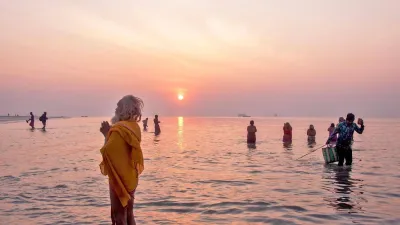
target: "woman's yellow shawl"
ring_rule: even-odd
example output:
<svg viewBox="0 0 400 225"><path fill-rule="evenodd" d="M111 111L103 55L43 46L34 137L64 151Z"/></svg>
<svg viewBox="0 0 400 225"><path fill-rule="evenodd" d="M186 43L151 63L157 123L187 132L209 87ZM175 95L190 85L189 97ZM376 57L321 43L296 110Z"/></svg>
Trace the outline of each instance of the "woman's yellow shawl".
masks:
<svg viewBox="0 0 400 225"><path fill-rule="evenodd" d="M123 207L125 207L130 199L131 198L129 193L137 188L139 175L144 171L144 165L143 154L140 146L141 138L141 130L137 123L133 121L121 121L112 126L107 136L105 145L100 150L103 160L100 164L101 173L104 175L108 175L111 188L112 188L117 195Z"/></svg>

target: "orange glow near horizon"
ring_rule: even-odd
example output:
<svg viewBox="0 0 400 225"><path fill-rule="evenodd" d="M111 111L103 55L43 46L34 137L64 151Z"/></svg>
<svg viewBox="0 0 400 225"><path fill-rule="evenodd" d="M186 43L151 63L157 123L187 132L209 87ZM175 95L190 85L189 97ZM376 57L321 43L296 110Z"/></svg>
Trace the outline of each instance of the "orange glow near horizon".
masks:
<svg viewBox="0 0 400 225"><path fill-rule="evenodd" d="M352 90L355 84L362 86L357 93L362 96L370 95L390 108L389 113L397 115L388 99L397 99L400 90L389 88L400 85L398 60L400 44L400 29L394 29L400 22L398 10L400 1L365 1L361 9L358 1L291 1L292 7L287 7L287 2L277 0L265 1L249 1L243 8L243 0L195 1L130 1L124 0L116 4L110 1L59 1L0 1L0 30L7 30L0 37L0 96L11 96L6 98L0 98L0 113L11 111L41 110L45 107L51 107L46 110L76 113L74 108L61 103L73 98L77 107L85 106L85 99L71 97L71 90L78 96L90 96L96 101L103 92L108 102L127 93L137 94L146 101L147 110L175 112L211 113L217 113L220 106L220 113L234 114L246 107L262 114L270 114L266 108L280 108L292 112L286 105L293 105L293 95L305 100L313 96L315 103L327 102L327 98L344 99L348 94L337 90L338 85L344 90ZM98 100L99 108L89 107L89 111L102 111L102 102ZM32 103L32 92L42 105ZM263 102L267 107L255 104L251 100ZM224 107L214 102L224 102L230 100ZM275 95L282 95L282 101L275 100ZM317 111L304 106L304 111ZM56 105L53 95L60 99ZM335 103L328 107L336 108ZM326 108L327 113L333 110Z"/></svg>

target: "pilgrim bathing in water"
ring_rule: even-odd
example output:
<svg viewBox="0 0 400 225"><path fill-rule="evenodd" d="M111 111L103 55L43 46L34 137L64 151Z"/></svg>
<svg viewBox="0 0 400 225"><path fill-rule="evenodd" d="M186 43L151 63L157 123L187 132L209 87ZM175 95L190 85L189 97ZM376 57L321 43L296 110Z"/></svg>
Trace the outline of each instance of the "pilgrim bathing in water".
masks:
<svg viewBox="0 0 400 225"><path fill-rule="evenodd" d="M316 131L313 125L310 125L308 131L307 129L308 143L311 143L309 144L314 143L315 143Z"/></svg>
<svg viewBox="0 0 400 225"><path fill-rule="evenodd" d="M292 140L292 129L291 125L287 122L285 124L284 122L283 131L284 133L283 138L283 142L291 142Z"/></svg>
<svg viewBox="0 0 400 225"><path fill-rule="evenodd" d="M129 95L122 98L118 103L115 111L115 115L112 119L112 126L107 122L102 122L100 132L105 136L105 143L103 147L100 151L102 155L103 160L100 165L100 170L103 175L108 176L109 184L109 190L111 205L111 220L113 225L136 225L133 211L135 192L137 188L139 180L139 175L144 171L144 164L143 155L141 147L141 130L138 124L140 122L143 105L142 99Z"/></svg>
<svg viewBox="0 0 400 225"><path fill-rule="evenodd" d="M148 123L148 118L147 118L141 122L143 122L143 131L147 131Z"/></svg>
<svg viewBox="0 0 400 225"><path fill-rule="evenodd" d="M158 119L158 115L155 115L154 121L155 129L155 135L159 135L161 132L159 123L161 123Z"/></svg>
<svg viewBox="0 0 400 225"><path fill-rule="evenodd" d="M250 144L255 144L256 142L256 135L257 129L255 125L254 127L254 121L252 120L251 119L250 124L247 128L247 143Z"/></svg>

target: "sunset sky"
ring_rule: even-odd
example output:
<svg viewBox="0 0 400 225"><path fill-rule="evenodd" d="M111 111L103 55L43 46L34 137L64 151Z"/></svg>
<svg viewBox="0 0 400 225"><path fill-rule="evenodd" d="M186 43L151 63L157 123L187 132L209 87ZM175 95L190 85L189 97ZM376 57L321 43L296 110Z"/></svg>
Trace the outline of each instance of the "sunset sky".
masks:
<svg viewBox="0 0 400 225"><path fill-rule="evenodd" d="M219 116L236 116L239 112L257 116L270 116L276 113L283 116L344 116L348 111L364 117L391 117L400 115L400 1L395 0L129 0L110 1L106 0L34 0L2 0L0 4L0 114L15 113L24 115L33 110L37 115L46 110L50 115L78 116L82 115L107 116L113 113L118 100L125 94L132 94L144 99L146 115ZM182 94L185 98L178 102L177 94Z"/></svg>

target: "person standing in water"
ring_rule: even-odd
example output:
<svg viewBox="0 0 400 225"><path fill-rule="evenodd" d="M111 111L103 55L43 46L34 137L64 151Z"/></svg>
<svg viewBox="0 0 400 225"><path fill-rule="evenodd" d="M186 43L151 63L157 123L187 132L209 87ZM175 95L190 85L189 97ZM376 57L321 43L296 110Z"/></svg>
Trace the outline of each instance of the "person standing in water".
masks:
<svg viewBox="0 0 400 225"><path fill-rule="evenodd" d="M347 114L346 121L339 124L335 131L331 134L326 143L328 145L337 133L339 135L336 143L336 147L339 159L338 166L343 166L344 160L346 160L346 165L352 165L352 153L351 144L353 137L354 131L355 131L360 134L362 134L364 130L364 123L362 119L360 118L358 119L358 123L361 127L361 128L357 126L354 122L355 118L354 114L351 113Z"/></svg>
<svg viewBox="0 0 400 225"><path fill-rule="evenodd" d="M148 123L148 118L147 118L141 122L143 122L143 131L147 131Z"/></svg>
<svg viewBox="0 0 400 225"><path fill-rule="evenodd" d="M315 143L316 130L315 130L313 125L310 125L308 131L307 129L308 142L311 143Z"/></svg>
<svg viewBox="0 0 400 225"><path fill-rule="evenodd" d="M39 121L41 121L43 125L43 128L41 129L45 130L46 126L46 123L48 119L47 116L47 112L44 112L40 118L39 117Z"/></svg>
<svg viewBox="0 0 400 225"><path fill-rule="evenodd" d="M159 123L161 123L158 119L158 115L155 115L154 121L155 129L155 135L159 135L161 132Z"/></svg>
<svg viewBox="0 0 400 225"><path fill-rule="evenodd" d="M131 95L126 95L117 104L114 117L111 120L112 126L104 120L101 124L100 132L105 136L105 143L100 151L103 159L99 166L102 174L108 176L109 186L109 191L111 206L111 221L113 225L136 225L133 211L135 194L139 182L140 176L144 169L144 162L143 153L141 147L141 129L138 124L141 120L141 115L143 106L143 102L141 99Z"/></svg>
<svg viewBox="0 0 400 225"><path fill-rule="evenodd" d="M283 131L284 133L283 138L283 142L291 142L292 140L292 129L291 125L287 122L285 124L284 122Z"/></svg>
<svg viewBox="0 0 400 225"><path fill-rule="evenodd" d="M29 126L31 126L31 130L32 129L36 128L34 126L34 116L32 112L30 112L30 119L26 120L27 124L30 120Z"/></svg>
<svg viewBox="0 0 400 225"><path fill-rule="evenodd" d="M257 129L255 125L254 127L254 121L252 120L251 119L250 124L247 128L247 143L250 144L255 144L256 142L256 135Z"/></svg>
<svg viewBox="0 0 400 225"><path fill-rule="evenodd" d="M332 125L328 128L329 136L331 136L335 130L335 124L333 123L330 124ZM334 135L331 140L330 143L331 144L335 144L337 140L337 135Z"/></svg>

